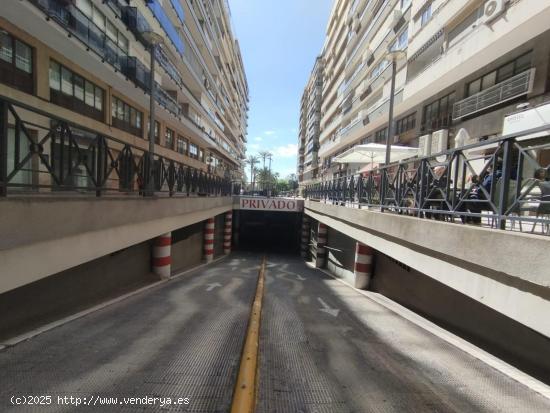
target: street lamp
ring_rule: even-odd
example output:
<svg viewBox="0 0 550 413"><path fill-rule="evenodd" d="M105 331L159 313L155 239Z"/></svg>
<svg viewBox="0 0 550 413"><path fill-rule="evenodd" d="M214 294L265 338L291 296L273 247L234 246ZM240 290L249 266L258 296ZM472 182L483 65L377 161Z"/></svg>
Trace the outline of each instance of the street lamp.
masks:
<svg viewBox="0 0 550 413"><path fill-rule="evenodd" d="M155 68L156 46L163 43L163 37L159 34L153 31L147 31L142 34L145 40L149 43L150 59L150 74L149 78L150 100L150 106L149 111L150 115L149 120L149 142L148 165L149 165L148 172L148 178L146 184L147 186L145 192L146 196L153 196L154 192L154 162L155 140L155 93L156 95L155 87L156 87L154 75Z"/></svg>
<svg viewBox="0 0 550 413"><path fill-rule="evenodd" d="M406 51L399 49L395 50L388 50L386 57L391 58L392 69L391 82L390 97L389 104L388 127L388 131L386 139L386 152L385 163L386 165L390 163L391 155L391 144L390 139L392 139L394 133L393 118L394 103L395 87L395 82L397 66L397 58L406 56Z"/></svg>
<svg viewBox="0 0 550 413"><path fill-rule="evenodd" d="M389 102L388 129L386 139L386 144L385 165L387 166L391 160L391 139L393 139L394 130L393 119L395 87L395 82L397 67L397 58L406 56L405 51L400 49L392 50L390 49L385 56L391 58L392 71L391 80L390 98ZM381 198L382 202L385 202L387 179L387 170L384 171L386 172L382 174L382 194Z"/></svg>

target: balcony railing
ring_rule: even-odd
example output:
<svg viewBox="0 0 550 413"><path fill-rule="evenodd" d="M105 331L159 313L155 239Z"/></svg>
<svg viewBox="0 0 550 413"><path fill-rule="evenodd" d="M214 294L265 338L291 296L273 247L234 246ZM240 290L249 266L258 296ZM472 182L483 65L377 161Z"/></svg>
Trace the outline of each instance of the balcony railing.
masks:
<svg viewBox="0 0 550 413"><path fill-rule="evenodd" d="M70 122L52 113L0 97L0 143L4 147L19 148L14 151L5 151L0 156L0 196L19 195L48 195L73 193L100 196L111 194L120 195L143 195L147 188L152 184L155 195L180 196L200 195L231 196L231 181L195 168L172 159L155 154L151 164L149 152L140 147ZM3 135L4 130L13 130Z"/></svg>
<svg viewBox="0 0 550 413"><path fill-rule="evenodd" d="M487 89L477 93L454 104L453 111L453 119L459 119L516 98L531 92L535 74L535 68L532 68L495 85Z"/></svg>
<svg viewBox="0 0 550 413"><path fill-rule="evenodd" d="M524 131L520 134L509 135L423 157L415 157L377 168L365 173L336 178L306 187L304 197L311 199L348 207L369 209L386 213L394 213L428 219L467 224L482 225L501 229L545 234L550 236L550 164L538 155L550 151L550 140L549 136L528 139L528 137L549 130L548 125Z"/></svg>
<svg viewBox="0 0 550 413"><path fill-rule="evenodd" d="M92 20L73 5L64 0L31 0L34 5L40 9L50 18L69 31L69 33L78 39L88 48L92 50L99 55L99 57L106 61L119 70L127 57L127 53L108 37Z"/></svg>

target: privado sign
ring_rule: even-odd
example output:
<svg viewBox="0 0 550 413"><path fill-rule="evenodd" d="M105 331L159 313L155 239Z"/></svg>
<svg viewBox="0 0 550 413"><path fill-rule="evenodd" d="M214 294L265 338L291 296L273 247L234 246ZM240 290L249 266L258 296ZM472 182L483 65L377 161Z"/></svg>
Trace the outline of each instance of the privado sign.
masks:
<svg viewBox="0 0 550 413"><path fill-rule="evenodd" d="M297 212L302 210L302 204L298 200L290 199L273 198L269 199L255 198L240 198L240 209L247 210L283 211Z"/></svg>

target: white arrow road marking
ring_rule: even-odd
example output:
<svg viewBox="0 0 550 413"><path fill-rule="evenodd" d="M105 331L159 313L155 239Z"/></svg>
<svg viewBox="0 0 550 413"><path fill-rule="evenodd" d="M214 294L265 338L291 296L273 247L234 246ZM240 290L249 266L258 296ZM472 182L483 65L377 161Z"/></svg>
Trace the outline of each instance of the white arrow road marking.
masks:
<svg viewBox="0 0 550 413"><path fill-rule="evenodd" d="M207 287L206 291L211 291L217 287L222 287L222 285L218 283L210 283L212 284L208 284L208 289Z"/></svg>
<svg viewBox="0 0 550 413"><path fill-rule="evenodd" d="M292 272L283 270L279 270L282 272L286 274L292 275L296 277L298 281L305 281L306 279L299 274Z"/></svg>
<svg viewBox="0 0 550 413"><path fill-rule="evenodd" d="M323 308L319 310L327 313L335 317L337 317L339 313L340 310L338 309L332 309L319 297L318 296L318 300L323 307Z"/></svg>

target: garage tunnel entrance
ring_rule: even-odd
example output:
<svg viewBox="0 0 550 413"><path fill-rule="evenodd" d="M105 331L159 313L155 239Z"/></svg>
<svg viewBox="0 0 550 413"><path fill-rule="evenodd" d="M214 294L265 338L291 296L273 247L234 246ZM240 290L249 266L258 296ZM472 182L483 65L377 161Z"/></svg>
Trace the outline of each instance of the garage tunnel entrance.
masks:
<svg viewBox="0 0 550 413"><path fill-rule="evenodd" d="M234 212L234 243L238 250L298 254L300 250L300 234L303 204L301 200L281 198L262 198L258 197L250 198L240 197L239 205Z"/></svg>

